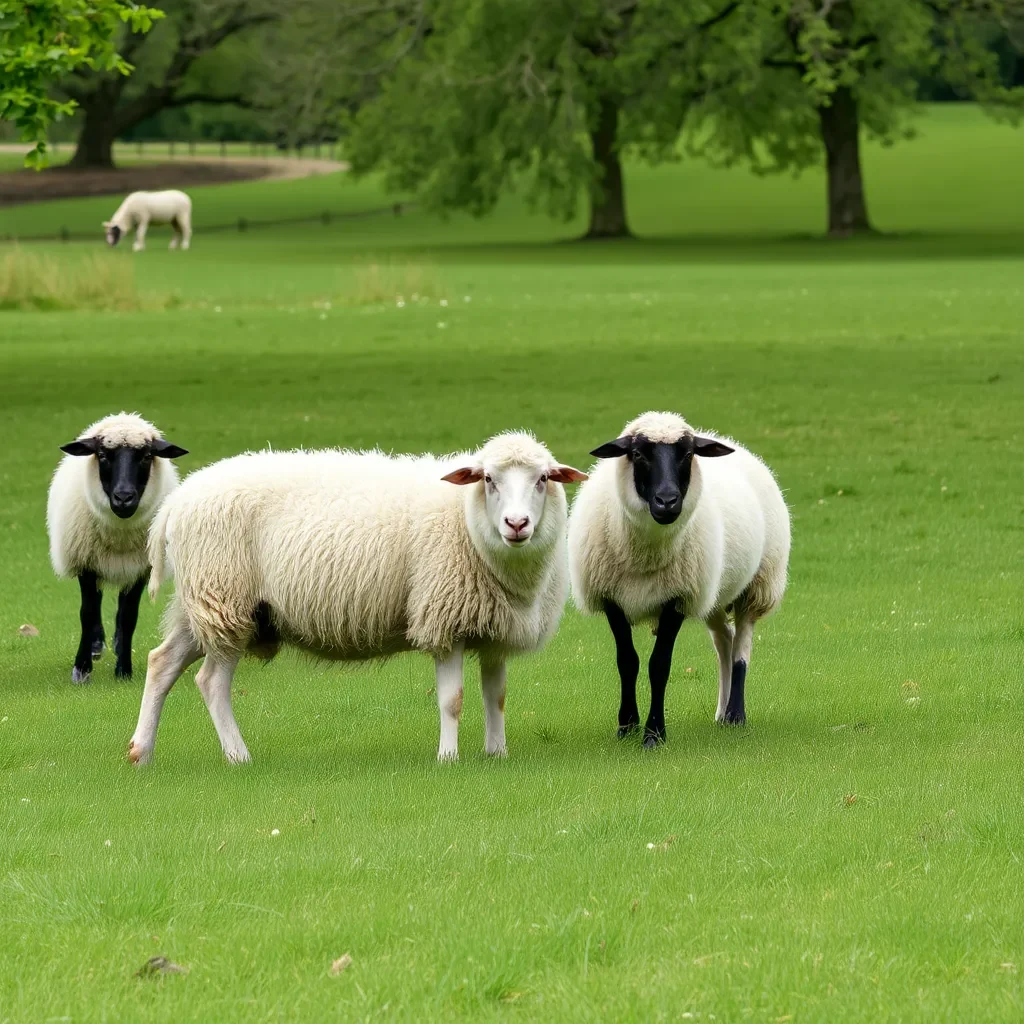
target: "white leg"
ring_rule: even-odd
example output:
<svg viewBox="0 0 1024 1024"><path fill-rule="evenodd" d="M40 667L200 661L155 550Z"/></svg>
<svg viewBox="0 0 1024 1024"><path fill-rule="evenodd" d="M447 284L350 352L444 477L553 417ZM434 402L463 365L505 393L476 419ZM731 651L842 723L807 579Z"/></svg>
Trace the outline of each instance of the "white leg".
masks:
<svg viewBox="0 0 1024 1024"><path fill-rule="evenodd" d="M716 723L724 721L730 697L733 665L734 629L723 610L717 610L710 615L705 623L711 635L717 654L719 670L718 700L715 716Z"/></svg>
<svg viewBox="0 0 1024 1024"><path fill-rule="evenodd" d="M188 214L178 220L182 238L181 241L181 249L188 250L190 246L190 241L192 232L190 218L190 214Z"/></svg>
<svg viewBox="0 0 1024 1024"><path fill-rule="evenodd" d="M147 673L137 727L129 744L128 759L137 764L147 763L151 758L160 716L166 695L184 670L201 656L201 650L185 624L178 624L171 629L163 643L149 653Z"/></svg>
<svg viewBox="0 0 1024 1024"><path fill-rule="evenodd" d="M173 224L172 229L172 237L169 243L169 249L174 250L178 248L180 237L177 226Z"/></svg>
<svg viewBox="0 0 1024 1024"><path fill-rule="evenodd" d="M746 724L745 706L745 685L752 649L753 634L756 618L742 612L736 615L735 637L733 647L732 685L725 720L729 724Z"/></svg>
<svg viewBox="0 0 1024 1024"><path fill-rule="evenodd" d="M505 719L504 712L506 688L506 670L504 661L500 659L493 660L481 659L481 678L485 723L485 752L490 755L505 756L507 752L505 734Z"/></svg>
<svg viewBox="0 0 1024 1024"><path fill-rule="evenodd" d="M438 761L458 760L458 731L463 699L463 670L464 648L461 643L456 645L449 657L445 659L435 658L436 678L436 689L440 714L440 739L438 753Z"/></svg>
<svg viewBox="0 0 1024 1024"><path fill-rule="evenodd" d="M142 251L145 247L145 239L148 226L148 219L145 218L140 220L136 229L135 238L133 245L133 251Z"/></svg>
<svg viewBox="0 0 1024 1024"><path fill-rule="evenodd" d="M201 692L210 714L224 753L230 763L249 762L250 756L233 715L230 693L231 683L239 658L233 655L229 656L208 654L196 677L196 682Z"/></svg>

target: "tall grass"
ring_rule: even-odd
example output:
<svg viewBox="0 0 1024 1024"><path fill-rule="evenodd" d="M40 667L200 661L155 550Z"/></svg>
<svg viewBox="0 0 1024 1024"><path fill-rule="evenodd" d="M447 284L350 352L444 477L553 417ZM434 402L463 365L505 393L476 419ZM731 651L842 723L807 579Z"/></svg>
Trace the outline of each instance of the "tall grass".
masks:
<svg viewBox="0 0 1024 1024"><path fill-rule="evenodd" d="M447 297L447 292L437 268L428 264L376 261L356 269L351 283L344 293L343 301L356 305L370 305L382 303L401 303L443 299Z"/></svg>
<svg viewBox="0 0 1024 1024"><path fill-rule="evenodd" d="M76 310L121 311L158 310L177 304L176 296L142 293L136 283L134 266L131 261L109 254L94 253L57 258L51 255L41 255L15 248L5 254L0 262L0 311L61 311Z"/></svg>

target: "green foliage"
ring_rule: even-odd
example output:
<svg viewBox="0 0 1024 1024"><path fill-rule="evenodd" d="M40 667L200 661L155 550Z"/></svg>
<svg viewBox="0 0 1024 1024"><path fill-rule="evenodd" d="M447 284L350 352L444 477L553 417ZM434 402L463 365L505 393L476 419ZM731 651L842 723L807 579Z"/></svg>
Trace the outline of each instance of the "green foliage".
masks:
<svg viewBox="0 0 1024 1024"><path fill-rule="evenodd" d="M429 36L410 45L404 57L384 76L377 96L353 117L348 147L356 173L381 167L394 188L415 190L429 207L439 210L464 209L478 215L492 209L502 192L522 187L532 204L555 216L571 219L582 192L599 202L607 169L594 156L601 109L612 110L617 120L612 146L615 152L634 146L652 161L675 158L675 143L692 100L757 57L746 28L751 14L740 4L702 0L684 5L665 0L623 5L605 0L526 0L512 5L501 0L448 0L430 5Z"/></svg>
<svg viewBox="0 0 1024 1024"><path fill-rule="evenodd" d="M10 120L16 124L23 139L35 145L26 158L26 165L41 168L47 164L47 129L55 121L72 113L76 105L73 100L54 98L49 94L53 85L68 74L88 67L127 76L133 68L117 51L117 38L124 25L137 34L148 32L154 21L164 16L161 11L125 0L47 0L28 4L21 0L0 0L0 120Z"/></svg>
<svg viewBox="0 0 1024 1024"><path fill-rule="evenodd" d="M860 128L887 145L911 136L921 80L931 77L949 84L961 98L977 100L992 114L1015 121L1024 105L1024 89L1005 85L998 52L992 45L993 34L1024 18L1023 0L909 0L897 3L885 0L752 0L761 59L746 66L750 76L737 78L729 86L707 96L693 111L686 138L689 151L723 164L746 160L759 172L802 169L821 161L819 113L839 87L854 91Z"/></svg>

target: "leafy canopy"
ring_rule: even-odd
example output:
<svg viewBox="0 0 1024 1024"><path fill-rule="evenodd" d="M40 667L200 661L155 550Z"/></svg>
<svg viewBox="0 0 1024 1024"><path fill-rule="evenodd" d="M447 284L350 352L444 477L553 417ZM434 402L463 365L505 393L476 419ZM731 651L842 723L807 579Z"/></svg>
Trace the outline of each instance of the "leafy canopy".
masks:
<svg viewBox="0 0 1024 1024"><path fill-rule="evenodd" d="M18 128L22 139L35 145L25 160L27 166L41 168L47 164L47 132L50 125L73 112L76 102L52 97L51 87L67 75L84 68L111 70L127 76L134 69L117 52L117 42L123 25L135 33L146 33L163 14L159 10L121 0L0 0L0 119L12 121Z"/></svg>

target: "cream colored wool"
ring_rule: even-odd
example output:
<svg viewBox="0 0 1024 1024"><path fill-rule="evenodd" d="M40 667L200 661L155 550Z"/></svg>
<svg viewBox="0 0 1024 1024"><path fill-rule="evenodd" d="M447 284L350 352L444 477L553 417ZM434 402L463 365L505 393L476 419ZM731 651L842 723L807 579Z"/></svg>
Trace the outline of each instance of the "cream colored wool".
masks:
<svg viewBox="0 0 1024 1024"><path fill-rule="evenodd" d="M777 607L785 591L790 543L789 513L775 479L763 461L730 438L706 433L735 449L732 454L716 458L693 457L690 482L678 521L667 526L657 524L634 488L632 464L625 458L601 459L577 494L568 525L569 558L574 600L584 613L601 613L606 599L618 604L631 622L656 620L662 605L675 597L685 615L707 621L734 604L752 619L766 615ZM627 424L620 436L643 435L653 442L672 443L695 430L674 413L648 412Z"/></svg>
<svg viewBox="0 0 1024 1024"><path fill-rule="evenodd" d="M192 230L191 222L192 202L188 195L180 190L164 190L160 191L138 191L130 193L122 202L110 220L102 222L105 229L116 226L125 237L134 227L136 234L132 251L144 250L146 234L149 224L170 224L175 230L168 248L175 249L180 245L182 249L189 249Z"/></svg>
<svg viewBox="0 0 1024 1024"><path fill-rule="evenodd" d="M86 570L95 572L102 582L124 587L138 580L148 569L147 531L161 502L178 484L176 469L168 459L153 459L150 475L135 514L128 519L121 519L113 513L100 482L96 456L65 456L58 464L49 490L47 516L51 561L57 576L74 578ZM163 435L156 427L136 414L123 412L100 419L81 433L79 439L100 437L105 448L142 447Z"/></svg>
<svg viewBox="0 0 1024 1024"><path fill-rule="evenodd" d="M283 641L325 657L346 660L368 659L414 649L444 657L457 643L497 658L538 649L556 630L568 592L565 545L566 501L562 485L548 481L543 513L529 544L516 550L503 545L485 516L483 483L456 486L440 478L469 459L497 466L555 466L551 452L527 434L497 435L476 454L441 458L338 450L251 453L228 459L191 474L158 515L150 535L153 595L172 566L177 588L168 631L183 618L205 653L239 654L254 640L254 611L260 602L268 604Z"/></svg>

